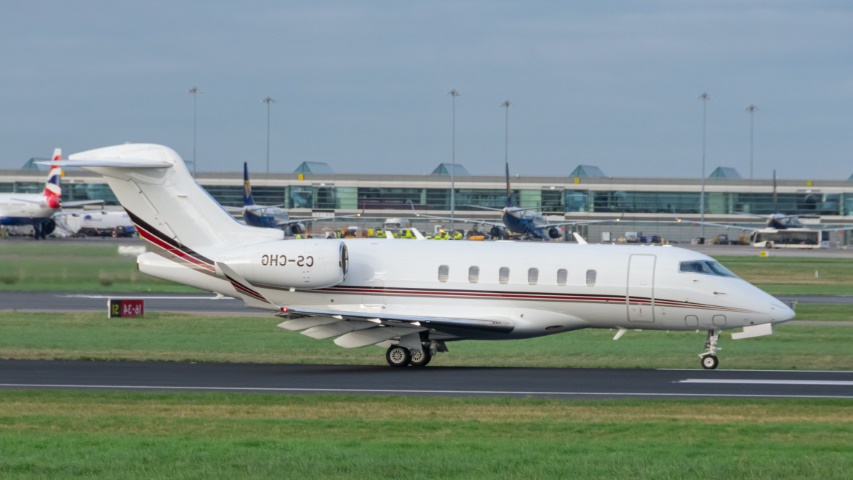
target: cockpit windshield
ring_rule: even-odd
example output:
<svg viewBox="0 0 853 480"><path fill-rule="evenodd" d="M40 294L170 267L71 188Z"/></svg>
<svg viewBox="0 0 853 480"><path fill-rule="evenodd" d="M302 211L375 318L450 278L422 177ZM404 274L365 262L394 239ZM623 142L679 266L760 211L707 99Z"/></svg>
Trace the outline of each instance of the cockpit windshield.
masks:
<svg viewBox="0 0 853 480"><path fill-rule="evenodd" d="M696 273L728 277L737 277L735 274L718 262L714 261L696 260L698 261L686 261L680 263L680 272L691 273Z"/></svg>

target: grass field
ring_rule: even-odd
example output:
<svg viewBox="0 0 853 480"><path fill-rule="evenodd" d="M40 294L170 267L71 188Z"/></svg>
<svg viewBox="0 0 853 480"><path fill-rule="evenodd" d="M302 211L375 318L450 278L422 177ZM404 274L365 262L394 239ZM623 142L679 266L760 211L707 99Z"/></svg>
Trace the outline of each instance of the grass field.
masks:
<svg viewBox="0 0 853 480"><path fill-rule="evenodd" d="M853 294L853 259L843 258L779 257L770 257L762 258L757 256L718 256L717 259L742 278L772 294Z"/></svg>
<svg viewBox="0 0 853 480"><path fill-rule="evenodd" d="M274 326L282 320L273 317L228 317L151 313L140 319L107 319L103 313L35 313L1 312L0 317L0 358L197 361L385 365L384 352L378 348L343 349L328 341L315 340ZM438 355L432 365L624 368L699 368L698 356L704 341L704 332L631 331L615 343L612 339L615 332L607 330L584 330L546 337L508 342L494 341L466 341L449 343L450 353ZM725 368L766 369L853 369L853 326L780 325L773 336L734 341L725 333L721 340L720 364ZM826 318L836 319L824 306L820 306Z"/></svg>
<svg viewBox="0 0 853 480"><path fill-rule="evenodd" d="M351 396L9 391L0 393L0 476L4 479L56 478L169 479L330 478L453 478L466 479L489 478L626 478L635 479L732 478L771 479L798 478L849 479L853 466L853 403L845 401L795 400L755 401L625 401L572 402L523 399L459 398L412 398Z"/></svg>
<svg viewBox="0 0 853 480"><path fill-rule="evenodd" d="M118 255L118 244L111 241L105 244L92 243L63 243L59 241L37 242L16 242L2 241L0 245L0 291L60 291L79 292L83 291L128 292L154 291L161 292L182 292L199 291L192 288L153 278L136 271L136 258Z"/></svg>

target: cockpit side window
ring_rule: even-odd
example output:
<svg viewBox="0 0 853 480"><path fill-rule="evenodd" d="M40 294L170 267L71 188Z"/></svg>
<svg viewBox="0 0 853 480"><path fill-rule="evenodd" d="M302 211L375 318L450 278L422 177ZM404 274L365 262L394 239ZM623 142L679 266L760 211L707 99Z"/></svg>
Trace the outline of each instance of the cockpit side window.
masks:
<svg viewBox="0 0 853 480"><path fill-rule="evenodd" d="M712 272L716 275L730 277L737 277L735 274L718 262L714 261L705 261L706 264Z"/></svg>
<svg viewBox="0 0 853 480"><path fill-rule="evenodd" d="M680 262L679 271L683 273L695 273L728 277L736 277L736 275L719 263L715 261L696 260L698 261L690 261Z"/></svg>
<svg viewBox="0 0 853 480"><path fill-rule="evenodd" d="M710 274L703 261L688 261L680 263L680 272Z"/></svg>

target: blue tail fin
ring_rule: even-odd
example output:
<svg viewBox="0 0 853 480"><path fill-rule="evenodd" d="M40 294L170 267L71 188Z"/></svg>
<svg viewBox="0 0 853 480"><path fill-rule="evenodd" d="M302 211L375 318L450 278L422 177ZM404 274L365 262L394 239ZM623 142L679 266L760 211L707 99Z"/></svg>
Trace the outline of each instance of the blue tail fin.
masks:
<svg viewBox="0 0 853 480"><path fill-rule="evenodd" d="M243 202L244 206L254 206L254 201L252 195L250 182L249 180L247 162L244 162L244 181Z"/></svg>

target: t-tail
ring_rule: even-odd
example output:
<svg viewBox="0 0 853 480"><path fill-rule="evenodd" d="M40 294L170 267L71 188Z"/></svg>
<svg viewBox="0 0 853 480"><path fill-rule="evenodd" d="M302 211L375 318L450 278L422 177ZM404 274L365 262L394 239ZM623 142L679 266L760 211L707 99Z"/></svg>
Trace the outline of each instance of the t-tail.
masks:
<svg viewBox="0 0 853 480"><path fill-rule="evenodd" d="M49 207L53 209L59 208L61 204L61 181L62 171L59 163L61 160L61 149L57 147L54 151L50 167L43 194L46 202Z"/></svg>
<svg viewBox="0 0 853 480"><path fill-rule="evenodd" d="M244 162L244 182L243 199L243 203L244 207L249 207L255 205L252 194L248 171L247 162Z"/></svg>
<svg viewBox="0 0 853 480"><path fill-rule="evenodd" d="M60 164L82 167L105 176L110 187L137 227L141 236L161 249L182 257L210 249L280 239L284 236L280 230L251 227L240 224L228 213L194 180L181 157L169 147L152 144L126 144L91 150L71 155L69 160Z"/></svg>

